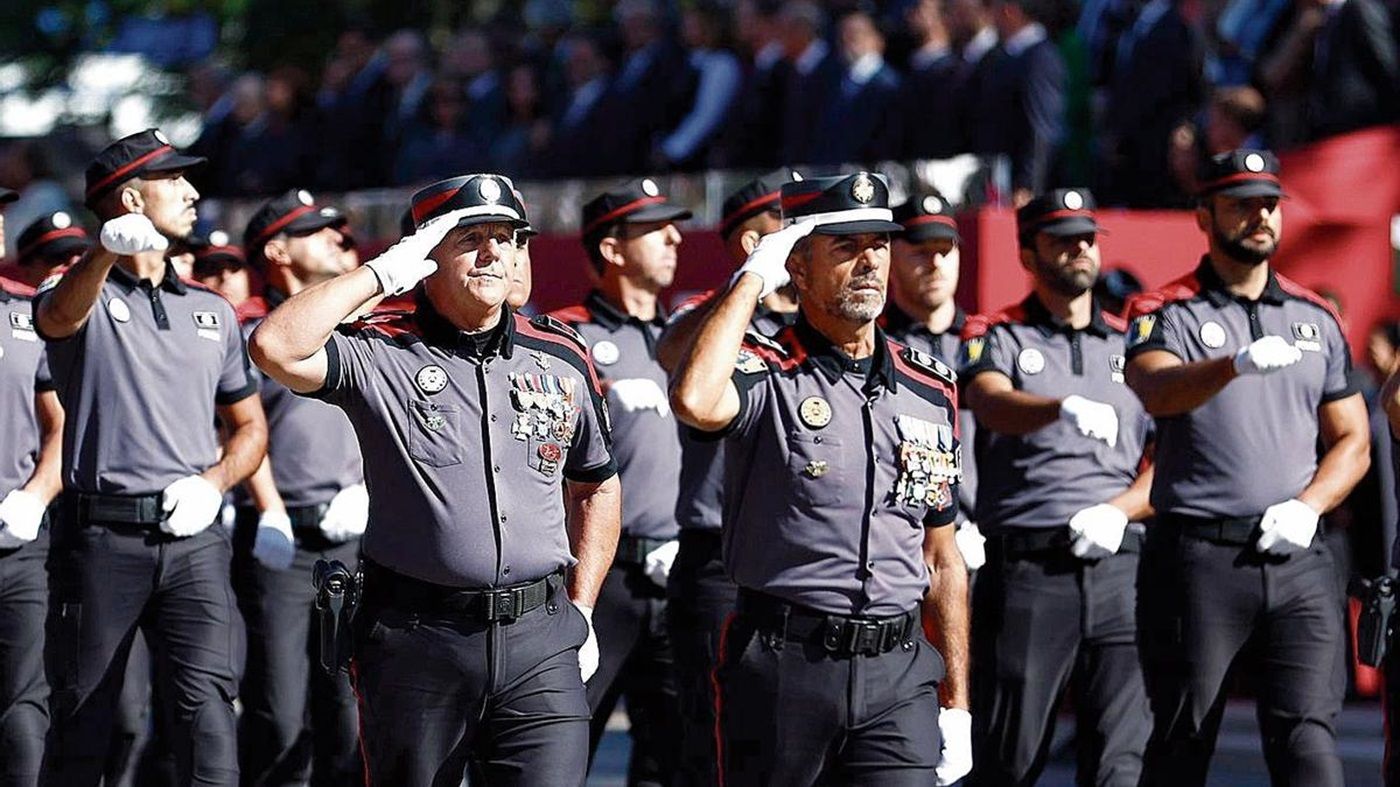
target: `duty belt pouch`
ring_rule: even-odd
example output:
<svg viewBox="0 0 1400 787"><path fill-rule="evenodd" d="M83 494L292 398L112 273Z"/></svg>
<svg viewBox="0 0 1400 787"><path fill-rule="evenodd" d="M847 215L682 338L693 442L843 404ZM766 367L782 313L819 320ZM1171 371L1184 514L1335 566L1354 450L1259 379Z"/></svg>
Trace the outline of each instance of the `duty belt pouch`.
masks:
<svg viewBox="0 0 1400 787"><path fill-rule="evenodd" d="M1357 597L1362 604L1357 624L1357 657L1360 662L1371 667L1379 667L1386 657L1391 637L1391 620L1396 608L1395 588L1396 580L1388 575L1372 580L1359 580L1352 585L1351 594Z"/></svg>
<svg viewBox="0 0 1400 787"><path fill-rule="evenodd" d="M361 574L351 571L339 560L328 561L323 559L316 562L313 572L313 582L316 592L315 604L319 634L319 660L323 669L331 676L347 665L352 653L351 624L360 600L363 578Z"/></svg>

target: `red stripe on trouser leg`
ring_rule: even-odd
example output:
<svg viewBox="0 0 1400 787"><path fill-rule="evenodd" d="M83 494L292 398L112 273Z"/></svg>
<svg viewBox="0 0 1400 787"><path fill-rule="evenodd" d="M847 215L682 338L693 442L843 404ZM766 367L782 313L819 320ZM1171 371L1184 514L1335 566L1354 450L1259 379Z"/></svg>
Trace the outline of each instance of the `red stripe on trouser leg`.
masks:
<svg viewBox="0 0 1400 787"><path fill-rule="evenodd" d="M725 781L725 768L722 727L722 712L723 706L719 675L719 670L723 667L727 650L727 644L730 630L736 614L731 612L726 617L721 629L715 665L711 672L711 680L714 697L715 725L714 730L718 787L724 787Z"/></svg>
<svg viewBox="0 0 1400 787"><path fill-rule="evenodd" d="M358 732L357 739L362 761L362 767L365 787L372 787L370 763L366 741L367 706L360 688L356 661L352 659L349 665L349 674L352 691L355 695L358 712Z"/></svg>

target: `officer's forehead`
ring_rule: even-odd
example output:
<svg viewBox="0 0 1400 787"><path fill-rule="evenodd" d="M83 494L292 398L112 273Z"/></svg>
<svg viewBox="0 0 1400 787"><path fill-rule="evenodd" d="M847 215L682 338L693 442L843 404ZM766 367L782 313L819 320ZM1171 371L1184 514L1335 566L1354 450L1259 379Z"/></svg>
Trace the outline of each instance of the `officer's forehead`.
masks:
<svg viewBox="0 0 1400 787"><path fill-rule="evenodd" d="M452 232L455 237L467 237L472 235L503 234L509 235L514 233L514 227L506 222L483 222L453 229Z"/></svg>

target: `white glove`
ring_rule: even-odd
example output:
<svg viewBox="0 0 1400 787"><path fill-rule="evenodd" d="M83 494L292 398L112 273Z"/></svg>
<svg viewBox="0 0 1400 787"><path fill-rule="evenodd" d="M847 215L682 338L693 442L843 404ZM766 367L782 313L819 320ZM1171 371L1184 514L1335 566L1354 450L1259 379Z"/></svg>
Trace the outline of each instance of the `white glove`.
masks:
<svg viewBox="0 0 1400 787"><path fill-rule="evenodd" d="M100 242L107 251L126 256L144 252L162 252L169 248L169 240L157 230L149 218L142 214L130 213L108 220L100 229Z"/></svg>
<svg viewBox="0 0 1400 787"><path fill-rule="evenodd" d="M797 241L811 233L812 229L816 226L815 222L805 222L792 225L782 230L763 236L733 277L731 283L737 282L745 273L755 274L763 281L763 288L758 298L762 299L788 283L791 279L786 266L788 257Z"/></svg>
<svg viewBox="0 0 1400 787"><path fill-rule="evenodd" d="M645 378L632 378L611 381L609 393L626 412L633 412L644 410L653 410L664 417L668 417L671 412L668 396L655 381Z"/></svg>
<svg viewBox="0 0 1400 787"><path fill-rule="evenodd" d="M320 530L329 540L342 543L363 535L367 526L369 500L366 486L361 483L342 488L331 500L319 524Z"/></svg>
<svg viewBox="0 0 1400 787"><path fill-rule="evenodd" d="M180 537L192 536L206 529L218 518L223 504L223 495L212 483L198 475L191 475L174 481L163 490L162 508L166 515L161 521L160 527L164 532Z"/></svg>
<svg viewBox="0 0 1400 787"><path fill-rule="evenodd" d="M1102 441L1111 447L1115 447L1119 428L1118 417L1112 406L1087 399L1077 395L1072 395L1062 400L1060 410L1060 419L1073 426L1085 437Z"/></svg>
<svg viewBox="0 0 1400 787"><path fill-rule="evenodd" d="M1234 369L1238 375L1257 374L1267 374L1295 364L1302 358L1302 351L1282 337L1271 335L1258 339L1237 352L1233 360Z"/></svg>
<svg viewBox="0 0 1400 787"><path fill-rule="evenodd" d="M46 508L41 499L32 493L17 489L8 493L0 503L0 549L13 549L33 541L37 536Z"/></svg>
<svg viewBox="0 0 1400 787"><path fill-rule="evenodd" d="M1127 514L1112 504L1103 503L1081 510L1072 517L1068 524L1072 536L1071 551L1074 556L1087 560L1097 560L1117 553L1121 545L1128 522Z"/></svg>
<svg viewBox="0 0 1400 787"><path fill-rule="evenodd" d="M985 538L976 524L969 521L958 527L955 533L955 543L969 571L975 571L986 564Z"/></svg>
<svg viewBox="0 0 1400 787"><path fill-rule="evenodd" d="M578 655L580 674L583 682L586 683L591 678L598 668L600 659L597 635L592 623L593 607L575 603L576 608L583 614L588 626L588 634L586 640L580 647Z"/></svg>
<svg viewBox="0 0 1400 787"><path fill-rule="evenodd" d="M286 512L269 510L262 513L259 518L253 550L253 555L256 560L268 569L279 571L289 569L294 560L296 548L290 518Z"/></svg>
<svg viewBox="0 0 1400 787"><path fill-rule="evenodd" d="M660 587L665 588L667 584L669 573L678 553L679 544L678 540L671 540L651 551L645 556L644 569L647 576Z"/></svg>
<svg viewBox="0 0 1400 787"><path fill-rule="evenodd" d="M377 277L385 296L396 296L408 291L437 270L438 264L427 257L464 215L467 208L445 214L426 223L411 235L405 237L375 258L365 263L363 267L369 268Z"/></svg>
<svg viewBox="0 0 1400 787"><path fill-rule="evenodd" d="M942 742L941 756L935 772L937 787L946 787L960 780L972 770L973 760L971 733L971 716L969 711L962 709L945 707L940 709L938 724Z"/></svg>
<svg viewBox="0 0 1400 787"><path fill-rule="evenodd" d="M1256 551L1279 555L1288 555L1307 549L1311 544L1316 533L1320 514L1296 498L1266 508L1261 521L1261 535L1256 543Z"/></svg>

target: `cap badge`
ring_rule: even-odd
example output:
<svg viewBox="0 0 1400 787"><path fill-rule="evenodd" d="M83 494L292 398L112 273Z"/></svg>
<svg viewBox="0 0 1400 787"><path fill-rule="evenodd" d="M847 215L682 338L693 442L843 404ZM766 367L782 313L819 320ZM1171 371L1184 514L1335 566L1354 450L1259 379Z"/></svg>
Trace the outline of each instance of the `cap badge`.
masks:
<svg viewBox="0 0 1400 787"><path fill-rule="evenodd" d="M478 191L479 195L484 202L493 204L499 201L502 195L502 190L500 185L494 178L486 177L479 180Z"/></svg>
<svg viewBox="0 0 1400 787"><path fill-rule="evenodd" d="M1250 153L1245 156L1244 161L1244 168L1250 172L1257 173L1263 172L1265 168L1265 161L1262 155L1255 153Z"/></svg>
<svg viewBox="0 0 1400 787"><path fill-rule="evenodd" d="M60 211L54 213L51 217L50 221L53 227L57 229L65 229L72 225L72 220L68 213Z"/></svg>
<svg viewBox="0 0 1400 787"><path fill-rule="evenodd" d="M1224 346L1226 339L1226 333L1223 327L1220 323L1213 321L1207 321L1200 326L1199 333L1200 339L1205 346L1212 349L1217 349Z"/></svg>
<svg viewBox="0 0 1400 787"><path fill-rule="evenodd" d="M828 401L818 396L809 396L800 403L799 410L799 415L803 423L810 428L819 429L829 424L832 418L832 409Z"/></svg>
<svg viewBox="0 0 1400 787"><path fill-rule="evenodd" d="M791 182L800 182L804 180L803 175L799 171L795 170L790 170L789 173Z"/></svg>
<svg viewBox="0 0 1400 787"><path fill-rule="evenodd" d="M923 198L922 203L922 208L925 213L930 214L936 214L941 212L943 208L943 201L936 196L930 195Z"/></svg>
<svg viewBox="0 0 1400 787"><path fill-rule="evenodd" d="M660 190L655 181L649 178L644 178L641 182L641 188L644 194L649 197L655 197L660 194Z"/></svg>
<svg viewBox="0 0 1400 787"><path fill-rule="evenodd" d="M230 239L227 233L221 230L215 230L209 234L208 238L209 242L212 246L228 246Z"/></svg>
<svg viewBox="0 0 1400 787"><path fill-rule="evenodd" d="M434 394L445 389L448 382L447 372L439 365L433 364L422 368L416 373L415 382L419 389L428 394Z"/></svg>
<svg viewBox="0 0 1400 787"><path fill-rule="evenodd" d="M592 355L595 362L600 365L607 366L616 363L620 357L620 351L617 345L610 341L604 340L595 344L592 349Z"/></svg>
<svg viewBox="0 0 1400 787"><path fill-rule="evenodd" d="M309 191L305 190L299 190L296 195L298 201L305 206L310 206L314 204L313 198Z"/></svg>
<svg viewBox="0 0 1400 787"><path fill-rule="evenodd" d="M1017 361L1017 365L1024 374L1029 375L1033 375L1038 374L1044 370L1045 364L1045 359L1043 354L1036 348L1025 348L1018 354Z"/></svg>
<svg viewBox="0 0 1400 787"><path fill-rule="evenodd" d="M860 173L855 179L852 185L851 192L851 196L858 202L862 204L868 204L874 199L875 193L875 189L874 184L866 173Z"/></svg>
<svg viewBox="0 0 1400 787"><path fill-rule="evenodd" d="M334 217L337 213L336 209L332 207L327 206L320 209L319 214L324 217Z"/></svg>
<svg viewBox="0 0 1400 787"><path fill-rule="evenodd" d="M1070 210L1081 210L1084 206L1084 198L1078 191L1070 190L1065 193L1063 197L1063 203L1064 207Z"/></svg>
<svg viewBox="0 0 1400 787"><path fill-rule="evenodd" d="M119 298L113 298L107 304L109 313L114 320L121 323L129 322L131 318L131 313L129 308L125 302Z"/></svg>
<svg viewBox="0 0 1400 787"><path fill-rule="evenodd" d="M163 145L169 145L171 144L163 132L158 129L152 129L152 135L155 140Z"/></svg>

